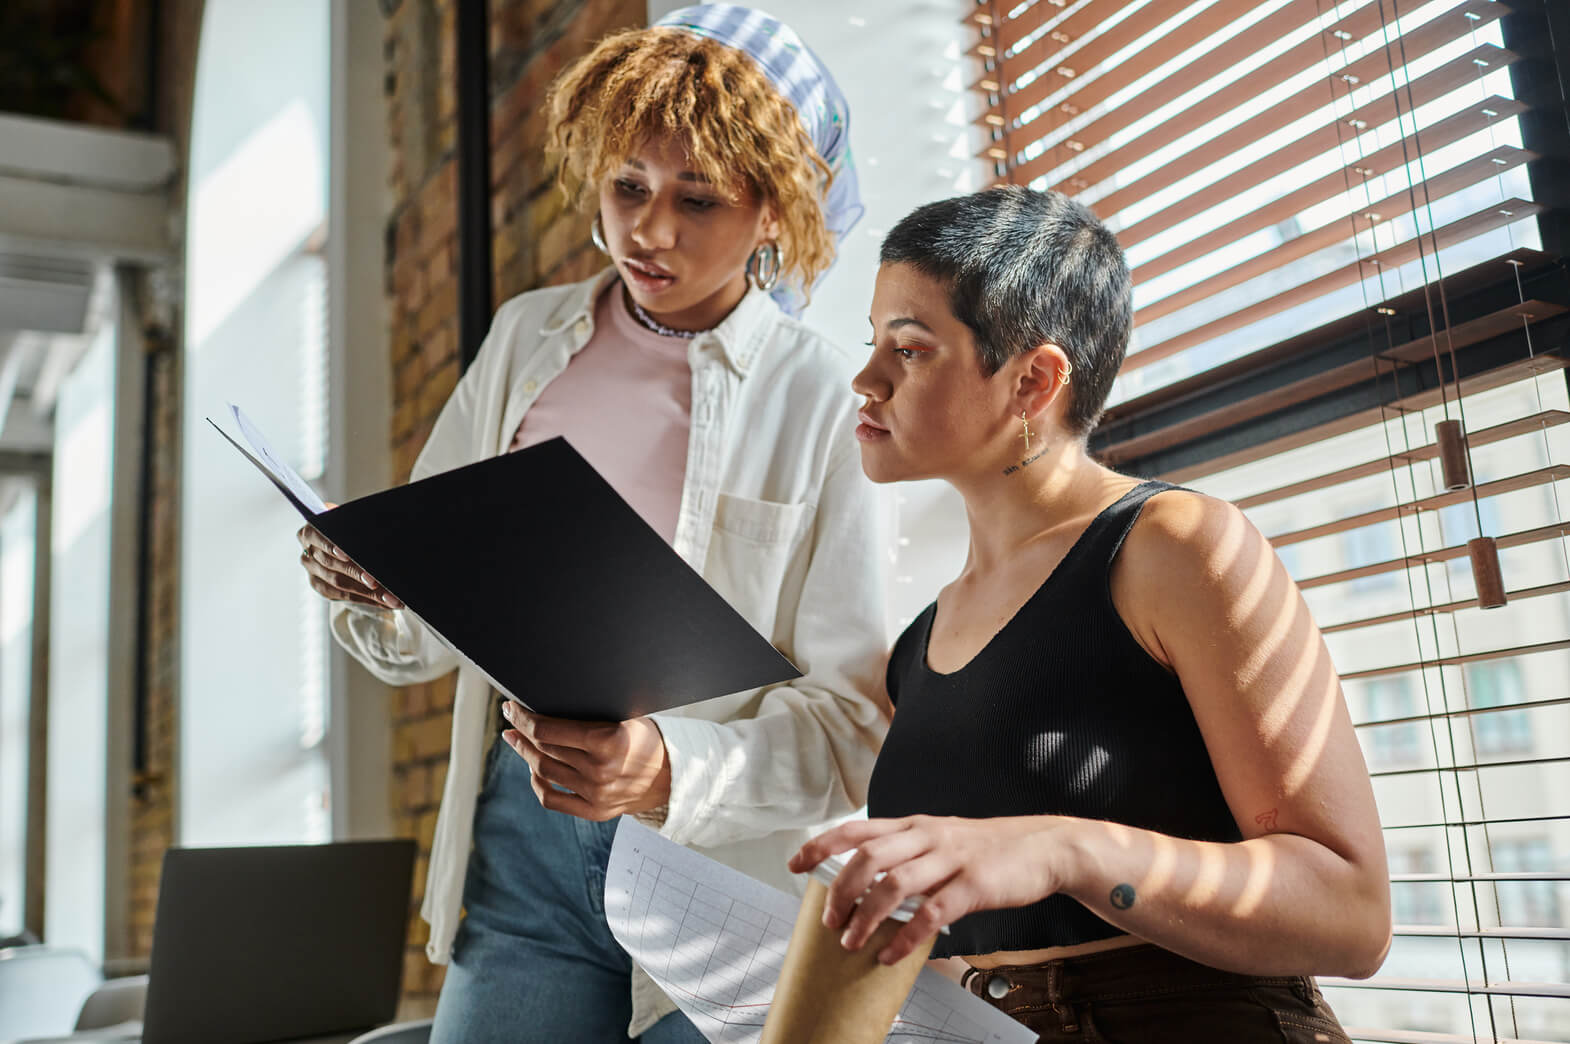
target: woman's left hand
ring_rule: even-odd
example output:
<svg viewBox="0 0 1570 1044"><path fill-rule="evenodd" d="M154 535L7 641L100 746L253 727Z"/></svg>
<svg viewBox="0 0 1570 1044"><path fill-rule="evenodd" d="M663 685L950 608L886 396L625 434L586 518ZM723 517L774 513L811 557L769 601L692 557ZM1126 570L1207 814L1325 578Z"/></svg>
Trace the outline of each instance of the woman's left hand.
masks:
<svg viewBox="0 0 1570 1044"><path fill-rule="evenodd" d="M552 718L531 713L510 700L503 700L503 713L513 728L503 732L503 739L530 765L532 786L543 808L595 821L607 821L623 814L648 811L666 804L670 795L671 777L668 754L658 726L647 717L618 722L586 722Z"/></svg>
<svg viewBox="0 0 1570 1044"><path fill-rule="evenodd" d="M859 849L829 889L824 915L825 927L843 929L842 944L851 951L859 948L904 899L915 894L927 896L922 906L877 957L886 965L897 962L947 924L975 911L1023 906L1065 889L1071 850L1066 833L1074 820L1049 816L973 819L967 818L916 816L851 822L820 835L803 846L787 865L794 872L805 873L829 856L855 848Z"/></svg>

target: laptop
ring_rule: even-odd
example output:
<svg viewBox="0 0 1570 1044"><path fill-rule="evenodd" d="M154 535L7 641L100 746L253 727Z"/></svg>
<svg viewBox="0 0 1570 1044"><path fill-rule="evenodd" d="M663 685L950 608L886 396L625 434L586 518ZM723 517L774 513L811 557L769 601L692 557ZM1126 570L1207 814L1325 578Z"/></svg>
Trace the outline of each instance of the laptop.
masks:
<svg viewBox="0 0 1570 1044"><path fill-rule="evenodd" d="M362 1030L393 1020L398 1003L416 846L411 839L294 846L170 849L163 863L142 1029L142 1044L259 1044Z"/></svg>

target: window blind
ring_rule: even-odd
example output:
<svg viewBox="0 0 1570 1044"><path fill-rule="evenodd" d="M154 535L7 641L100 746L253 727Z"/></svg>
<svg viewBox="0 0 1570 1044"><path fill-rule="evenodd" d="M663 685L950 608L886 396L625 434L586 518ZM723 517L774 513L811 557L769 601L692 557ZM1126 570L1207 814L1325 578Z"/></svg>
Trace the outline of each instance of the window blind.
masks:
<svg viewBox="0 0 1570 1044"><path fill-rule="evenodd" d="M1381 1042L1570 1041L1570 627L1570 388L1565 377L1570 295L1553 235L1556 201L1540 193L1545 152L1524 126L1544 113L1543 98L1519 90L1518 72L1542 57L1520 27L1549 25L1539 0L1218 0L1181 4L1134 0L980 2L971 10L982 161L995 182L1057 189L1084 201L1120 236L1135 279L1135 329L1129 356L1092 447L1106 462L1234 500L1272 541L1327 635L1374 784L1390 856L1395 942L1383 969L1371 980L1321 982L1355 1039ZM1495 539L1507 604L1483 610L1467 544L1482 535ZM1443 467L1439 422L1460 424L1468 480L1458 489Z"/></svg>
<svg viewBox="0 0 1570 1044"><path fill-rule="evenodd" d="M1500 23L1513 9L1492 0L1215 0L1181 4L1134 0L1038 0L1029 4L981 3L973 12L983 73L975 85L989 139L983 152L997 181L1065 191L1089 205L1120 237L1135 277L1135 332L1115 402L1273 345L1292 334L1514 249L1540 247L1537 202L1525 166L1538 155L1523 145L1510 70L1520 57L1504 46Z"/></svg>

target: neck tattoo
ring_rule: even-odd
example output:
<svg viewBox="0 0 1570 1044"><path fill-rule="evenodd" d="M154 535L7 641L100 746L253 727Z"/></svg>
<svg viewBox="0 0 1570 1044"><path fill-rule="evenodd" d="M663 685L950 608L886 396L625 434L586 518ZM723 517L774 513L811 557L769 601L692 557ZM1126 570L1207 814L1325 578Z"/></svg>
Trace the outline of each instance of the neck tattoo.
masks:
<svg viewBox="0 0 1570 1044"><path fill-rule="evenodd" d="M642 308L624 287L624 299L633 318L644 328L658 335L688 340L692 339L700 334L709 332L713 327L702 330L679 330L662 324Z"/></svg>
<svg viewBox="0 0 1570 1044"><path fill-rule="evenodd" d="M1041 458L1046 453L1046 449L1044 448L1032 455L1024 459L1017 465L1011 465L1002 470L1002 474L1006 476L1016 473L1023 468L1028 466Z"/></svg>

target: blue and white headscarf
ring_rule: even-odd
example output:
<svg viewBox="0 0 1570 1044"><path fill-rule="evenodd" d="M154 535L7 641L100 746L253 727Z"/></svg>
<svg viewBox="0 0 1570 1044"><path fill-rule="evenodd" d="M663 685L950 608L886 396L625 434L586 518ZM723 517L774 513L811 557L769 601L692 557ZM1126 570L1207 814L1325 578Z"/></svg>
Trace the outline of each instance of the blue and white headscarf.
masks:
<svg viewBox="0 0 1570 1044"><path fill-rule="evenodd" d="M732 4L707 4L678 9L657 20L656 25L681 29L742 51L755 59L777 91L794 105L814 146L834 175L822 204L826 226L838 245L864 213L849 142L849 105L827 67L790 27L763 11ZM800 289L782 281L772 295L787 314L799 315L806 302Z"/></svg>

